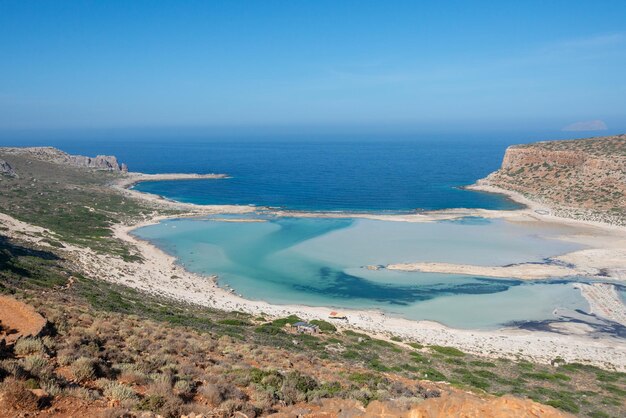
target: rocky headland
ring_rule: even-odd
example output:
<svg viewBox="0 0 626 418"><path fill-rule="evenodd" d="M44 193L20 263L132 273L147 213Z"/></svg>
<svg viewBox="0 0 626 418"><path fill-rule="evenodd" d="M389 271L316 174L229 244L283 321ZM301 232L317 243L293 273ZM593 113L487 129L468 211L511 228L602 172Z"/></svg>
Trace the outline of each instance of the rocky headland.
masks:
<svg viewBox="0 0 626 418"><path fill-rule="evenodd" d="M53 147L15 147L11 148L3 148L2 151L7 154L15 154L29 157L44 161L76 167L80 167L98 170L125 172L129 171L127 165L123 163L119 163L115 156L99 155L95 157L91 157L79 155L71 155ZM5 170L0 159L0 174ZM8 168L11 169L10 165Z"/></svg>
<svg viewBox="0 0 626 418"><path fill-rule="evenodd" d="M548 141L512 146L507 149L500 169L478 182L477 186L489 186L519 193L530 200L548 207L553 216L606 223L617 225L626 225L626 134L575 140Z"/></svg>

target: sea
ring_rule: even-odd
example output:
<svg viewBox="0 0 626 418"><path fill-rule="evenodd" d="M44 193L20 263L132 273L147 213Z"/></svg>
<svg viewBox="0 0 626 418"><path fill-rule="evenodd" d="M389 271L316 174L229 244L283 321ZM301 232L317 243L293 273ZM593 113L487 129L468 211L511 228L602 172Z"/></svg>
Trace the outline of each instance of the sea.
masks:
<svg viewBox="0 0 626 418"><path fill-rule="evenodd" d="M120 161L128 164L130 170L148 173L225 173L231 177L220 181L210 180L148 182L135 186L138 190L156 194L179 201L202 204L232 204L265 206L309 211L390 211L425 210L461 207L495 209L515 209L518 205L500 195L465 191L461 187L472 183L497 169L507 146L515 142L515 138L504 139L498 136L438 136L348 136L298 137L280 136L276 138L241 137L141 138L125 137L112 139L56 137L25 141L0 140L0 145L52 145L70 153L93 156L99 154L116 155Z"/></svg>
<svg viewBox="0 0 626 418"><path fill-rule="evenodd" d="M86 155L111 154L129 165L130 170L149 173L227 173L227 179L147 182L136 185L136 189L183 202L202 204L236 204L315 212L337 212L344 215L339 219L317 218L277 217L263 211L234 218L262 222L225 222L225 216L172 220L135 230L135 234L175 256L189 270L208 276L217 275L220 286L228 286L245 297L280 304L299 304L340 308L376 309L411 319L437 321L456 328L489 329L532 321L556 320L554 312L589 311L588 304L573 285L577 278L528 282L506 278L499 280L479 276L372 270L366 266L425 261L493 265L537 262L581 247L555 238L566 231L555 227L539 228L497 220L474 218L428 223L391 222L350 217L350 213L396 213L453 208L516 209L521 206L502 195L469 191L462 188L498 169L507 145L528 141L528 137L483 135L473 136L453 135L449 136L284 137L270 138L227 137L83 139L79 138L33 141L27 145L54 145L67 152Z"/></svg>

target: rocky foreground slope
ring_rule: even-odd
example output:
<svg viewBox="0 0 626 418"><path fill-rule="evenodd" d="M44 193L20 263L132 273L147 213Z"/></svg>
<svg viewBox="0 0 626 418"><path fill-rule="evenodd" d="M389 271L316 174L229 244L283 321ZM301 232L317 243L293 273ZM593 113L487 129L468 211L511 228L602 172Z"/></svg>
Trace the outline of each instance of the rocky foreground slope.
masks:
<svg viewBox="0 0 626 418"><path fill-rule="evenodd" d="M500 169L478 183L493 186L521 193L530 199L545 204L553 209L553 214L564 217L605 222L620 225L626 225L626 135L621 135L574 140L556 141L547 141L530 144L512 146L507 149Z"/></svg>

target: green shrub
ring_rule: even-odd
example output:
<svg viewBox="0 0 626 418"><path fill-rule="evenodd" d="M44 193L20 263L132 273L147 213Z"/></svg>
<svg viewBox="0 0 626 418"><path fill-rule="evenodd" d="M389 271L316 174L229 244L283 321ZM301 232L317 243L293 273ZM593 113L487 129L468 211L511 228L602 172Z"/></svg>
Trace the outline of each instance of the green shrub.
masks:
<svg viewBox="0 0 626 418"><path fill-rule="evenodd" d="M136 398L136 394L133 389L118 382L111 381L104 385L103 392L104 396L112 400L121 401L128 400L132 400Z"/></svg>
<svg viewBox="0 0 626 418"><path fill-rule="evenodd" d="M591 418L610 418L612 417L608 414L604 412L600 411L593 411L588 414L588 416Z"/></svg>
<svg viewBox="0 0 626 418"><path fill-rule="evenodd" d="M343 331L344 335L351 337L360 338L361 338L365 340L369 340L371 338L367 335L362 333L360 333L350 330L345 330Z"/></svg>
<svg viewBox="0 0 626 418"><path fill-rule="evenodd" d="M449 356L460 357L465 356L465 353L453 347L432 345L434 346L432 346L428 347L432 350L438 353L443 354Z"/></svg>
<svg viewBox="0 0 626 418"><path fill-rule="evenodd" d="M368 363L369 367L377 371L382 372L390 371L391 369L388 367L384 365L377 359L373 359Z"/></svg>
<svg viewBox="0 0 626 418"><path fill-rule="evenodd" d="M40 387L38 382L36 379L30 378L32 379L29 379L24 382L24 386L28 389L39 389Z"/></svg>
<svg viewBox="0 0 626 418"><path fill-rule="evenodd" d="M30 355L24 359L24 368L32 374L36 376L41 377L47 374L51 371L51 367L50 367L47 359L39 355Z"/></svg>
<svg viewBox="0 0 626 418"><path fill-rule="evenodd" d="M574 413L578 413L580 410L579 406L572 400L568 399L561 398L547 401L544 404L549 405L567 412Z"/></svg>
<svg viewBox="0 0 626 418"><path fill-rule="evenodd" d="M423 363L427 362L427 360L422 354L415 352L411 352L410 355L414 361L419 363Z"/></svg>
<svg viewBox="0 0 626 418"><path fill-rule="evenodd" d="M70 368L77 382L83 382L91 380L95 377L95 371L94 364L93 360L85 357L82 357L73 362Z"/></svg>
<svg viewBox="0 0 626 418"><path fill-rule="evenodd" d="M150 411L155 412L160 410L165 404L167 400L163 396L151 394L144 397L137 405L137 409L141 411Z"/></svg>
<svg viewBox="0 0 626 418"><path fill-rule="evenodd" d="M480 361L471 361L469 364L480 367L487 367L494 368L498 366L496 364L492 362Z"/></svg>
<svg viewBox="0 0 626 418"><path fill-rule="evenodd" d="M521 376L528 378L536 380L540 380L553 381L557 380L568 381L572 379L568 376L561 373L555 373L553 374L541 371L539 372L525 373Z"/></svg>
<svg viewBox="0 0 626 418"><path fill-rule="evenodd" d="M620 388L612 384L602 384L601 387L611 393L622 397L626 397L626 390Z"/></svg>
<svg viewBox="0 0 626 418"><path fill-rule="evenodd" d="M443 381L447 380L446 376L444 375L440 372L432 368L429 368L424 370L423 369L422 374L423 378L434 381Z"/></svg>
<svg viewBox="0 0 626 418"><path fill-rule="evenodd" d="M273 321L272 324L273 325L277 327L282 327L288 324L292 325L298 322L302 322L302 319L295 315L291 315L287 317L279 319Z"/></svg>
<svg viewBox="0 0 626 418"><path fill-rule="evenodd" d="M310 323L319 327L320 330L324 332L336 332L337 328L332 324L326 321L322 320L311 320Z"/></svg>
<svg viewBox="0 0 626 418"><path fill-rule="evenodd" d="M361 355L359 352L352 350L348 350L343 353L342 356L343 357L347 359L358 359L362 356Z"/></svg>
<svg viewBox="0 0 626 418"><path fill-rule="evenodd" d="M381 380L381 376L371 373L362 373L356 372L358 373L353 373L348 376L348 380L358 384L367 384L372 386L376 386Z"/></svg>
<svg viewBox="0 0 626 418"><path fill-rule="evenodd" d="M285 332L279 327L275 326L271 324L264 324L255 328L255 332L257 333L275 335L280 334L284 334Z"/></svg>
<svg viewBox="0 0 626 418"><path fill-rule="evenodd" d="M219 321L218 320L218 324L236 326L248 326L252 325L251 323L245 320L237 319L224 319Z"/></svg>
<svg viewBox="0 0 626 418"><path fill-rule="evenodd" d="M22 338L17 341L14 346L14 353L19 356L24 356L37 354L44 355L46 352L45 347L41 339L37 338Z"/></svg>

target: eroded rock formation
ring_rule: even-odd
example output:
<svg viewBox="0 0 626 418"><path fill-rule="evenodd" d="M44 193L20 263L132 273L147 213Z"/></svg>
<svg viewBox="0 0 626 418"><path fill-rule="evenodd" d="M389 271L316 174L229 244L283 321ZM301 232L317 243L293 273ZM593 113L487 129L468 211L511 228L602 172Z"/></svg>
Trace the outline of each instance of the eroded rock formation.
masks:
<svg viewBox="0 0 626 418"><path fill-rule="evenodd" d="M64 152L53 147L27 147L25 148L3 148L3 151L9 154L27 154L40 160L77 167L81 167L99 170L126 172L128 169L125 163L120 164L115 156L99 155L95 157L90 157L78 155L71 155Z"/></svg>

